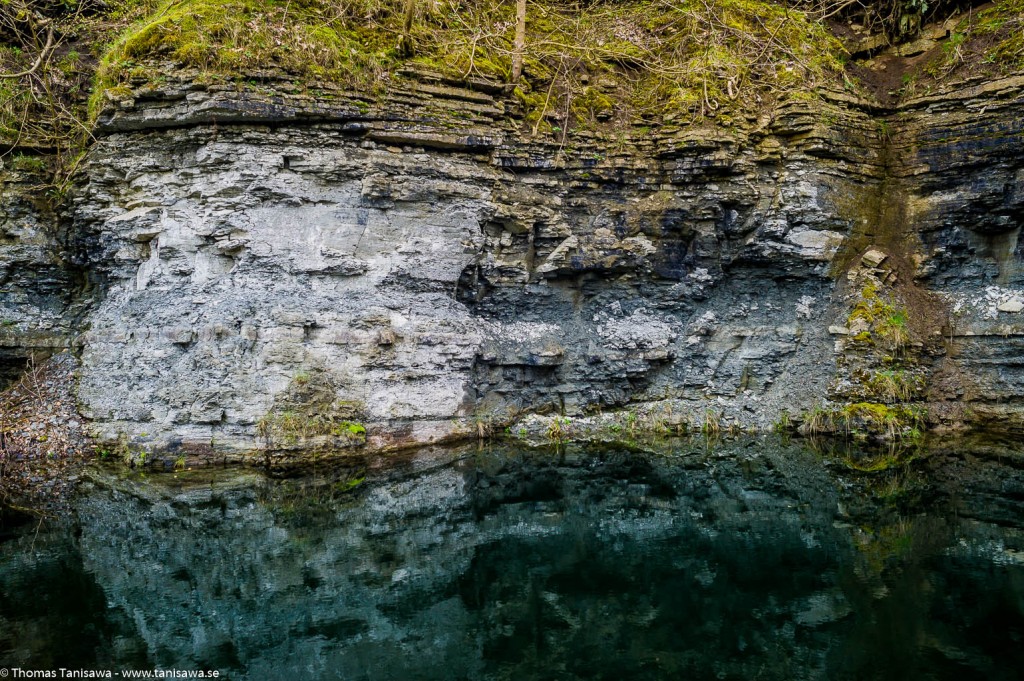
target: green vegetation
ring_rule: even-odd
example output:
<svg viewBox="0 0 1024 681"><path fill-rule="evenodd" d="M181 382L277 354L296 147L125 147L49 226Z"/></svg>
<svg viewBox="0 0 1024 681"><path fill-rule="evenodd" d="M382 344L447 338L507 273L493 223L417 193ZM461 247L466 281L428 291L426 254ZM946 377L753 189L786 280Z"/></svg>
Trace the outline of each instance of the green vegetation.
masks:
<svg viewBox="0 0 1024 681"><path fill-rule="evenodd" d="M710 409L707 409L704 415L703 422L701 426L701 431L704 435L711 436L716 436L721 433L721 414Z"/></svg>
<svg viewBox="0 0 1024 681"><path fill-rule="evenodd" d="M863 402L847 405L840 410L839 415L850 434L869 433L881 433L889 440L918 440L921 436L921 429L925 412L921 409L905 405L891 405Z"/></svg>
<svg viewBox="0 0 1024 681"><path fill-rule="evenodd" d="M328 436L361 442L365 440L366 428L360 423L342 420L328 414L305 414L293 411L284 411L266 416L257 423L257 435L271 442L293 445L298 443L302 440L315 437Z"/></svg>
<svg viewBox="0 0 1024 681"><path fill-rule="evenodd" d="M72 51L59 55L55 49L58 33L74 20L73 2L48 16L42 16L36 3L25 0L4 0L0 5L0 71L5 75L0 80L0 140L8 149L16 147L41 149L58 147L75 125L76 119L73 102L74 92L84 84L74 77L79 59L79 53Z"/></svg>
<svg viewBox="0 0 1024 681"><path fill-rule="evenodd" d="M102 448L96 450L102 460L112 457L126 466L133 468L146 468L149 451L143 446L133 446L128 434L121 431L113 442Z"/></svg>
<svg viewBox="0 0 1024 681"><path fill-rule="evenodd" d="M999 40L985 54L985 62L997 63L1007 70L1016 69L1024 66L1024 0L1005 0L995 3L994 7L980 13L978 18L979 26L975 31L975 35L995 35Z"/></svg>
<svg viewBox="0 0 1024 681"><path fill-rule="evenodd" d="M992 75L1010 73L1024 68L1024 0L997 0L979 11L968 11L954 28L940 50L923 64L916 73L909 75L906 83L908 95L927 91L930 83L961 74L968 75L983 73Z"/></svg>
<svg viewBox="0 0 1024 681"><path fill-rule="evenodd" d="M681 117L685 120L763 106L792 90L808 90L839 70L841 49L824 27L783 6L755 0L729 0L658 2L597 2L582 12L576 4L549 2L529 7L523 76L514 90L534 131L591 124L604 119ZM439 13L422 21L416 43L423 48L416 61L456 76L476 75L501 81L509 80L513 50L513 4L487 1L443 6Z"/></svg>
<svg viewBox="0 0 1024 681"><path fill-rule="evenodd" d="M45 177L43 184L62 192L81 159L91 137L86 111L86 102L92 87L97 62L106 48L109 37L118 33L131 21L150 9L140 0L48 0L3 0L0 4L0 157L19 154L23 150L48 157L44 167L32 168Z"/></svg>
<svg viewBox="0 0 1024 681"><path fill-rule="evenodd" d="M751 0L596 2L583 10L576 4L549 0L529 5L522 76L514 91L534 129L574 126L623 115L713 115L720 109L744 110L752 104L765 105L792 90L809 91L839 71L841 48L821 24L781 4ZM102 90L159 79L168 61L200 71L200 78L241 81L272 77L274 69L302 82L327 81L373 93L385 90L395 69L409 62L456 79L479 77L507 83L511 78L514 52L514 3L495 0L419 3L411 32L411 50L399 50L405 3L400 0L138 0L129 3L137 13L147 10L106 52L100 65L93 109L102 100Z"/></svg>
<svg viewBox="0 0 1024 681"><path fill-rule="evenodd" d="M855 334L854 340L868 344L874 344L876 338L880 339L894 355L902 354L910 339L908 328L909 312L893 298L883 298L875 285L869 283L862 289L860 297L847 319L847 326L854 330L867 324L868 328Z"/></svg>
<svg viewBox="0 0 1024 681"><path fill-rule="evenodd" d="M865 382L866 386L873 397L884 403L891 404L910 401L917 398L926 388L926 381L922 376L905 369L884 369L872 373Z"/></svg>
<svg viewBox="0 0 1024 681"><path fill-rule="evenodd" d="M926 381L917 367L917 357L910 351L909 313L894 294L881 295L877 284L868 282L862 289L846 321L851 330L861 329L850 338L855 360L867 364L849 372L849 381L841 395L850 402L827 408L817 408L804 415L802 430L811 435L825 433L849 436L856 440L876 439L891 442L919 441L924 425L924 410L910 403L920 399L926 388Z"/></svg>
<svg viewBox="0 0 1024 681"><path fill-rule="evenodd" d="M207 78L222 76L239 80L262 77L264 71L274 68L302 78L329 80L366 88L382 77L393 58L388 45L392 38L378 23L394 8L376 2L311 0L168 0L158 3L151 0L138 0L134 4L149 11L123 34L104 55L98 71L99 90L132 82L154 81L164 73L157 60L168 60L180 66L196 68Z"/></svg>
<svg viewBox="0 0 1024 681"><path fill-rule="evenodd" d="M74 170L89 142L94 117L107 105L129 105L135 94L179 80L271 89L283 83L321 99L342 91L358 93L364 106L401 86L406 67L429 72L448 82L508 84L509 112L530 133L566 136L575 129L693 123L712 118L724 126L744 126L785 98L813 98L823 85L850 83L842 74L845 52L820 17L847 17L896 37L909 36L942 5L918 0L877 0L866 5L776 0L598 0L584 4L562 0L538 0L527 5L522 47L516 41L516 3L511 0L152 0L68 0L40 3L29 0L3 0L0 7L0 123L0 154L25 147L57 155L50 167L64 178ZM985 61L1002 70L1024 67L1024 0L999 0L990 8L966 15L947 42L944 55L928 67L936 76L973 61Z"/></svg>
<svg viewBox="0 0 1024 681"><path fill-rule="evenodd" d="M554 442L562 442L572 438L573 432L572 420L568 417L555 417L548 426L547 433L548 439Z"/></svg>
<svg viewBox="0 0 1024 681"><path fill-rule="evenodd" d="M256 425L256 435L270 448L279 446L290 447L312 438L330 438L334 440L333 444L363 444L366 439L366 427L354 419L363 409L363 404L337 398L338 388L330 374L318 368L306 368L295 373L288 388L275 400L274 406Z"/></svg>
<svg viewBox="0 0 1024 681"><path fill-rule="evenodd" d="M128 106L137 93L177 81L230 84L241 89L285 86L323 99L343 90L373 102L400 86L406 67L433 73L448 81L508 83L511 111L528 132L566 135L575 128L700 121L712 116L724 125L743 125L787 96L810 97L825 82L839 83L843 48L811 13L765 0L599 0L585 6L564 0L539 0L528 5L522 51L515 46L515 3L510 0L433 1L375 0L72 0L41 3L30 0L2 0L0 14L0 156L27 148L56 157L49 167L58 196L89 146L94 119L105 106ZM522 65L521 76L511 80L516 57ZM405 23L409 7L414 11L407 35Z"/></svg>
<svg viewBox="0 0 1024 681"><path fill-rule="evenodd" d="M266 88L282 81L322 98L339 89L373 100L395 89L406 66L434 73L449 81L507 83L514 112L528 132L566 135L575 128L696 122L712 117L725 126L743 125L785 97L810 98L825 84L841 85L844 51L819 16L858 16L893 36L910 35L936 7L919 0L887 0L856 7L808 2L789 3L761 0L600 0L584 5L566 0L541 0L528 4L522 48L516 44L516 3L509 0L439 0L175 0L64 0L41 5L30 0L3 0L0 11L0 69L10 77L0 78L0 139L9 146L56 150L61 158L54 168L72 169L88 141L92 117L110 103L127 102L138 92L176 80L229 83L240 88ZM1007 69L1024 65L1023 0L1000 0L991 8L964 18L947 44L946 56L931 67L937 73L965 60L964 49L975 39L988 41L984 59Z"/></svg>
<svg viewBox="0 0 1024 681"><path fill-rule="evenodd" d="M880 439L891 442L918 442L922 436L925 413L922 408L910 405L898 405L869 402L856 402L834 407L818 407L803 416L803 430L807 435L837 434L851 437L856 440Z"/></svg>
<svg viewBox="0 0 1024 681"><path fill-rule="evenodd" d="M625 427L631 437L635 437L638 419L638 414L634 411L630 410L625 413Z"/></svg>
<svg viewBox="0 0 1024 681"><path fill-rule="evenodd" d="M985 63L996 64L1006 72L1024 66L1024 0L998 0L989 7L975 14L970 14L958 24L944 52L942 61L947 65L954 65L963 60L965 43L969 40L983 39L982 58Z"/></svg>
<svg viewBox="0 0 1024 681"><path fill-rule="evenodd" d="M873 273L864 278L861 290L854 295L846 323L851 333L837 362L839 374L829 390L834 406L815 409L803 419L802 429L806 434L826 433L842 435L853 439L891 442L918 442L925 427L925 411L920 404L926 399L928 366L927 354L932 351L927 344L941 314L910 285L885 285ZM892 273L887 271L881 277L890 278Z"/></svg>
<svg viewBox="0 0 1024 681"><path fill-rule="evenodd" d="M37 156L31 156L23 154L17 154L10 159L10 167L15 170L30 173L45 173L48 167L45 160Z"/></svg>

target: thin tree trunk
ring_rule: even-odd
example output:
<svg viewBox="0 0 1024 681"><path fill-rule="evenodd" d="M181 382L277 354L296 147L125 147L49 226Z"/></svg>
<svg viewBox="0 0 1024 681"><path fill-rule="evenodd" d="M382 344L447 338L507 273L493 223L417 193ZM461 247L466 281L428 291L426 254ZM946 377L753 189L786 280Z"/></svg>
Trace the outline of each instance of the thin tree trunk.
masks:
<svg viewBox="0 0 1024 681"><path fill-rule="evenodd" d="M514 42L514 48L512 61L511 82L516 83L522 75L523 65L523 59L525 48L526 4L526 0L517 0L516 11L516 28Z"/></svg>
<svg viewBox="0 0 1024 681"><path fill-rule="evenodd" d="M405 13L402 33L399 43L399 48L402 55L408 57L413 55L413 47L411 35L411 30L413 21L415 14L416 0L406 0L405 5Z"/></svg>

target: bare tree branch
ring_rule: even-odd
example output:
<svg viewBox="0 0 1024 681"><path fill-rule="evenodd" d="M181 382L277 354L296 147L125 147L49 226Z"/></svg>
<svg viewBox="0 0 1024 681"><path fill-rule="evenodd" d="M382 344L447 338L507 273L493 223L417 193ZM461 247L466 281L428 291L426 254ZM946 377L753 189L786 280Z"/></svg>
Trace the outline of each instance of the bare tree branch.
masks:
<svg viewBox="0 0 1024 681"><path fill-rule="evenodd" d="M51 24L47 31L47 38L45 44L31 67L18 73L8 74L0 73L0 78L5 79L21 78L35 73L44 62L50 52L54 47L54 30Z"/></svg>

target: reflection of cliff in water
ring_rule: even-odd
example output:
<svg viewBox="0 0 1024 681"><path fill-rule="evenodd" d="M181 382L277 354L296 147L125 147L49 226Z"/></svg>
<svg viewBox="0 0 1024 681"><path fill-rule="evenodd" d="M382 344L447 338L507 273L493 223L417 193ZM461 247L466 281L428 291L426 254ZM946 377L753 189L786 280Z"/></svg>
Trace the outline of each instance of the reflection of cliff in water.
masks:
<svg viewBox="0 0 1024 681"><path fill-rule="evenodd" d="M1007 679L1024 665L1024 541L1019 524L1001 527L984 517L982 482L960 479L958 500L945 494L941 474L916 487L938 501L928 512L870 499L871 491L832 476L813 453L748 442L710 454L696 446L665 457L603 452L599 460L582 453L436 452L377 469L372 464L300 481L267 481L249 473L186 484L158 476L140 486L105 477L79 504L80 536L48 535L45 552L26 555L31 536L0 547L1 611L11 637L0 636L4 658L25 653L19 631L28 627L45 630L49 619L31 617L31 602L12 599L30 578L54 615L92 630L90 644L67 650L57 647L70 631L51 630L50 646L37 641L30 657L73 655L80 664L133 664L142 654L156 667L219 668L234 678L454 679L607 678L943 678L966 672ZM1024 487L1014 468L998 483L1011 493ZM958 520L953 507L971 503L977 520ZM81 584L71 599L60 595L68 583ZM1006 523L1006 507L998 505L994 520Z"/></svg>

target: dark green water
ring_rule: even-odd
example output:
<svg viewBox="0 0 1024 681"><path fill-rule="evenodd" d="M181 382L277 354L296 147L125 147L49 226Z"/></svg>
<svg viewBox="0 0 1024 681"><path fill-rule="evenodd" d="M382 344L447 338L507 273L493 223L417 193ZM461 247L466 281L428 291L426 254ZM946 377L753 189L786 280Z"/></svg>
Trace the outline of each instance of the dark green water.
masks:
<svg viewBox="0 0 1024 681"><path fill-rule="evenodd" d="M99 470L66 525L11 529L0 544L0 666L30 669L215 669L235 679L1024 679L1024 474L1019 451L947 446L887 474L856 475L799 446L748 441L715 449L683 442L667 453L588 452L424 451L397 461L370 460L292 480L270 480L252 472L212 472L127 478Z"/></svg>

